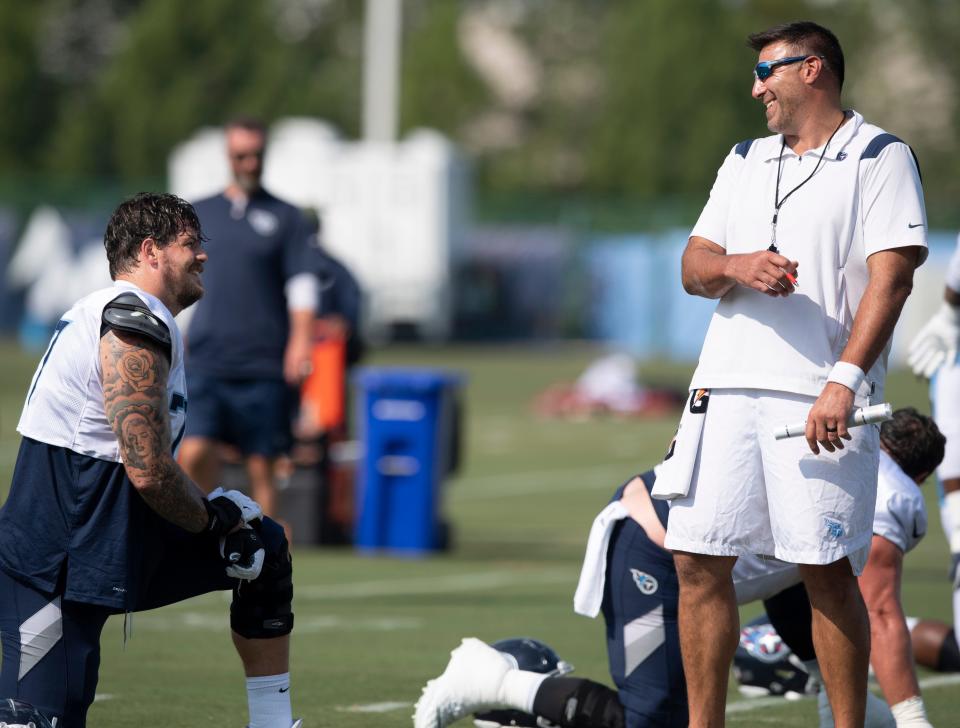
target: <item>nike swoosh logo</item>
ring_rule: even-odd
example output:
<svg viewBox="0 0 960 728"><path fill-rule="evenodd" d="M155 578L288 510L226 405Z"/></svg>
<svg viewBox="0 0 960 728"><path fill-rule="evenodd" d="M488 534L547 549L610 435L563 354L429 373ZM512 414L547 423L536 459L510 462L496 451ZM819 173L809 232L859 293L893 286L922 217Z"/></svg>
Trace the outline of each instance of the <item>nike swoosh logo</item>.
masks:
<svg viewBox="0 0 960 728"><path fill-rule="evenodd" d="M923 225L922 223L916 224L909 224L908 222L908 228L912 228L923 227Z"/></svg>
<svg viewBox="0 0 960 728"><path fill-rule="evenodd" d="M288 692L290 688L288 686L287 688L283 688L279 689L279 692L282 693Z"/></svg>

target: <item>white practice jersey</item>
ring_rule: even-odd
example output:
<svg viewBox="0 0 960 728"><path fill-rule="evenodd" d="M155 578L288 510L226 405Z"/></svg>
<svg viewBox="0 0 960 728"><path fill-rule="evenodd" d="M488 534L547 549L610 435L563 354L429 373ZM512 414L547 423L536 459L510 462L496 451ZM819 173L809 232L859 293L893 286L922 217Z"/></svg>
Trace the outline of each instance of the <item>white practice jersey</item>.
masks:
<svg viewBox="0 0 960 728"><path fill-rule="evenodd" d="M106 419L99 352L103 311L107 304L126 291L134 292L169 329L172 344L170 374L167 387L172 444L178 445L184 429L186 412L186 387L184 371L182 338L172 315L160 300L126 281L117 281L112 287L99 290L79 300L59 321L49 345L32 379L17 430L25 437L103 460L121 462L118 440Z"/></svg>
<svg viewBox="0 0 960 728"><path fill-rule="evenodd" d="M881 450L880 455L876 504L873 528L873 533L889 540L903 552L911 551L920 541L927 531L927 517L924 499L919 487L896 463L887 453ZM774 558L751 555L739 557L733 573L738 603L743 604L759 599L766 599L801 581L798 566Z"/></svg>

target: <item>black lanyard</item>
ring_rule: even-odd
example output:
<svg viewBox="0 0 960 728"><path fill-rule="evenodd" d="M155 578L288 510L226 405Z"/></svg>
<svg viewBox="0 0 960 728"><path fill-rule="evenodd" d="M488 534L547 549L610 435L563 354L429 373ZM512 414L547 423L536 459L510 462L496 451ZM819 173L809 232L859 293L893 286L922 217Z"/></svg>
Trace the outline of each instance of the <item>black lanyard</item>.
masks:
<svg viewBox="0 0 960 728"><path fill-rule="evenodd" d="M771 243L768 249L770 252L779 253L779 250L776 245L776 228L780 209L789 198L812 178L819 168L825 156L828 146L840 128L846 120L846 114L844 113L843 117L838 125L825 144L815 167L811 174L786 194L782 200L779 197L779 189L782 171L782 162L786 141L784 135L778 160L778 165L775 192L775 209L771 223Z"/></svg>

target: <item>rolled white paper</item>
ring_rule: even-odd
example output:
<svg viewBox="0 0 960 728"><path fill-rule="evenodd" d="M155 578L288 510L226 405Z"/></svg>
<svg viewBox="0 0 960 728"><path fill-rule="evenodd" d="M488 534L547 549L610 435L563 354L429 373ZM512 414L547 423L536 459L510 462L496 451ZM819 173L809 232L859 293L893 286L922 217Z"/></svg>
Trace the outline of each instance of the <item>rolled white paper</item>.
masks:
<svg viewBox="0 0 960 728"><path fill-rule="evenodd" d="M847 427L854 427L862 425L879 423L892 418L893 411L890 402L876 405L855 409L847 420ZM780 440L804 435L806 428L806 420L778 428L774 433L775 439Z"/></svg>

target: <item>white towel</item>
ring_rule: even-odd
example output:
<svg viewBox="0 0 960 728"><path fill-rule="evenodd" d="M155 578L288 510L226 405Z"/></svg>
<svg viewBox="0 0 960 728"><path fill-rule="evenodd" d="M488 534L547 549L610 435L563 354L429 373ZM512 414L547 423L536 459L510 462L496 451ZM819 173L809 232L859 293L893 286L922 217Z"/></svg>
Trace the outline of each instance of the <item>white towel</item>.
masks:
<svg viewBox="0 0 960 728"><path fill-rule="evenodd" d="M627 510L619 499L607 505L595 518L590 531L582 568L574 599L574 610L579 614L593 618L599 614L603 597L608 546L612 529L617 522L628 516Z"/></svg>
<svg viewBox="0 0 960 728"><path fill-rule="evenodd" d="M709 398L709 390L700 389L692 391L687 407L683 411L677 431L666 457L660 466L654 486L651 492L652 497L661 500L671 500L684 497L688 494L699 449Z"/></svg>

